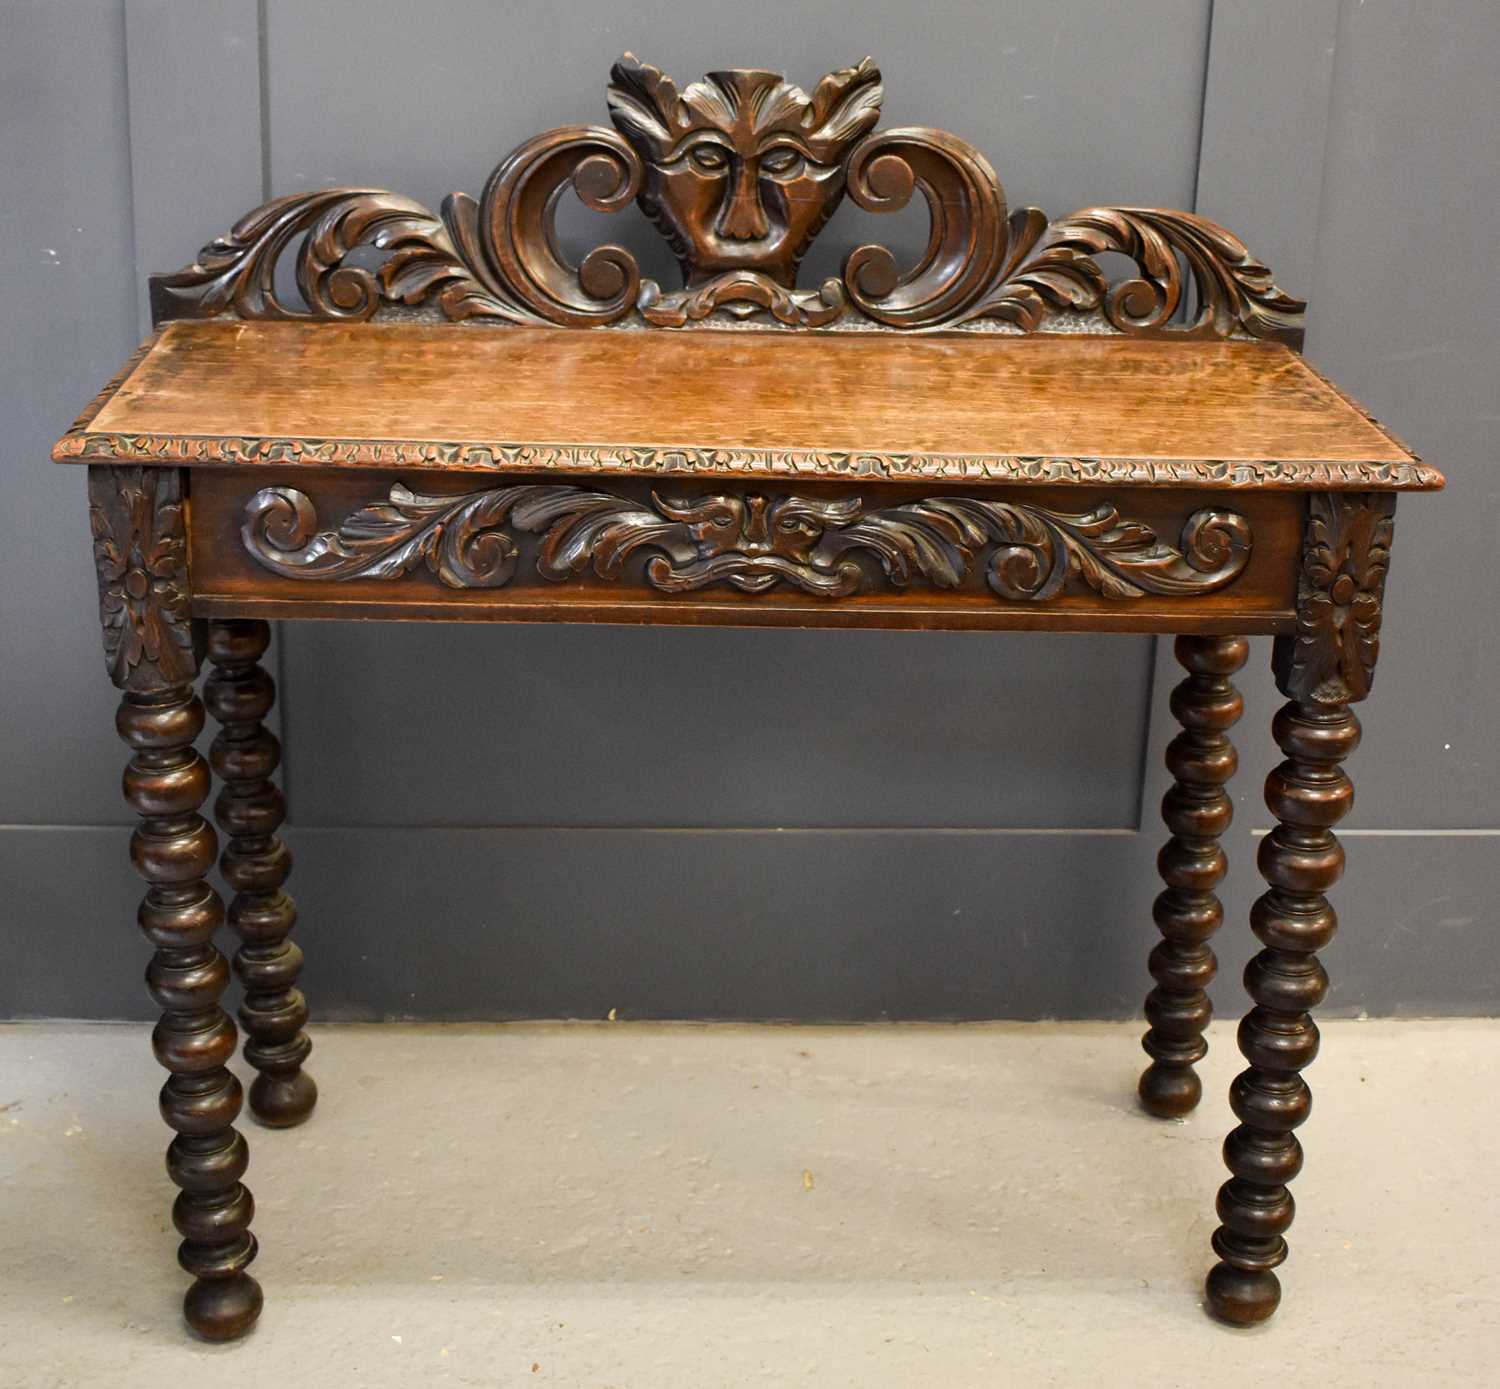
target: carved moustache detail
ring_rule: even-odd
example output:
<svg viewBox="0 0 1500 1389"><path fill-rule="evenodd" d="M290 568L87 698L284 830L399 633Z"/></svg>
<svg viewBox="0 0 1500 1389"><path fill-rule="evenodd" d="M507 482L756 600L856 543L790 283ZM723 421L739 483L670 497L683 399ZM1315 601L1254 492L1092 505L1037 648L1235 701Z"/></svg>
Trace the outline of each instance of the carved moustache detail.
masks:
<svg viewBox="0 0 1500 1389"><path fill-rule="evenodd" d="M407 198L377 189L336 188L278 198L251 212L175 274L151 277L155 321L229 313L242 318L368 319L392 306L435 304L449 318L585 327L638 319L677 328L723 311L811 329L852 320L892 330L952 328L986 319L1029 334L1062 317L1092 317L1107 331L1150 337L1259 337L1300 346L1304 305L1275 286L1269 271L1230 233L1196 214L1149 208L1089 208L1052 223L1035 207L1009 212L1000 179L980 152L955 135L921 126L875 132L883 93L879 70L870 59L828 74L808 94L776 74L756 69L722 69L680 90L669 76L626 53L613 67L607 97L613 128L577 124L547 131L519 145L492 173L479 200L454 192L436 216ZM848 253L841 276L804 290L796 286L798 263L845 195L867 213L895 212L921 196L930 218L926 251L906 268L880 243L861 244ZM612 213L637 203L669 241L685 283L673 291L641 276L634 256L617 244L596 246L576 265L562 254L555 226L557 206L569 188L594 211ZM278 296L277 262L292 246L303 308ZM1133 275L1112 281L1095 258L1107 252L1133 261ZM365 246L383 254L373 269L352 253Z"/></svg>
<svg viewBox="0 0 1500 1389"><path fill-rule="evenodd" d="M336 531L316 532L316 510L307 495L286 486L261 489L247 503L240 535L247 552L266 568L288 577L316 580L397 579L423 565L450 588L492 588L508 584L521 554L513 532L540 536L535 569L545 579L562 582L592 571L600 580L619 580L634 552L645 549L644 581L663 593L681 593L723 583L746 593L761 594L784 584L831 599L869 589L878 571L892 587L903 588L917 578L947 590L969 580L976 555L985 557L985 582L1003 600L1040 602L1055 598L1074 579L1108 599L1200 595L1232 583L1248 562L1252 540L1249 522L1235 512L1202 510L1186 518L1178 550L1105 502L1084 513L1064 513L1031 504L940 496L864 513L862 499L750 494L677 499L652 494L651 504L575 486L523 484L449 496L423 496L397 483L386 500L351 513Z"/></svg>

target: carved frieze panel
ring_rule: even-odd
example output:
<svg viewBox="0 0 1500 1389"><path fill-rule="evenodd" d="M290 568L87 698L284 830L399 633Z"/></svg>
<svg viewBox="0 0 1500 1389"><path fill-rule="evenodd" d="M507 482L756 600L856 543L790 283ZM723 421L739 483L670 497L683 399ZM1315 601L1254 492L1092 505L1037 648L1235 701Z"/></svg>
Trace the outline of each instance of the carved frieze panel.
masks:
<svg viewBox="0 0 1500 1389"><path fill-rule="evenodd" d="M156 320L226 314L247 318L365 319L397 307L431 306L449 318L577 326L632 323L674 327L730 316L795 327L952 328L980 325L1016 333L1072 326L1127 334L1267 338L1300 345L1304 304L1280 291L1239 239L1197 214L1152 208L1092 207L1052 223L1035 207L1009 212L1000 179L982 154L957 136L923 127L876 130L883 93L879 68L869 59L825 75L809 93L774 73L752 69L719 70L680 89L669 76L627 54L613 66L606 104L615 128L579 124L549 131L521 144L493 171L479 199L452 193L437 215L398 193L342 187L278 198L249 213L183 270L151 279ZM901 267L887 248L872 242L849 253L841 277L799 288L797 266L846 193L858 207L876 213L899 210L920 192L930 217L928 244L915 266ZM642 278L633 255L616 244L599 245L574 266L560 252L554 221L557 202L569 189L594 211L618 212L636 202L672 246L683 276L677 289ZM277 264L291 253L302 304L288 303L276 291ZM1113 282L1095 257L1109 251L1133 261L1134 274ZM363 247L383 256L374 270L350 254Z"/></svg>
<svg viewBox="0 0 1500 1389"><path fill-rule="evenodd" d="M1311 493L1298 585L1296 633L1276 640L1272 659L1279 688L1289 697L1317 704L1338 704L1362 700L1369 695L1378 653L1384 589L1393 534L1395 495L1382 493Z"/></svg>
<svg viewBox="0 0 1500 1389"><path fill-rule="evenodd" d="M397 483L385 499L354 511L334 530L319 531L313 500L293 487L271 486L256 492L245 506L240 536L246 552L272 573L305 580L399 579L423 568L451 589L497 588L509 584L522 560L521 536L536 537L534 565L541 578L562 583L587 574L608 582L629 578L628 562L641 555L638 581L663 594L682 594L718 585L755 595L784 587L832 600L883 586L957 589L979 574L992 593L1010 602L1047 602L1073 585L1112 600L1203 595L1230 585L1248 562L1253 538L1247 518L1230 510L1199 510L1188 517L1174 546L1106 501L1082 512L1065 512L1026 502L944 495L867 510L862 497L749 492L676 497L652 491L646 500L572 485L522 484L447 495L423 495Z"/></svg>
<svg viewBox="0 0 1500 1389"><path fill-rule="evenodd" d="M175 468L94 466L89 467L89 510L105 655L110 678L119 688L140 691L161 690L193 681L198 670L202 649L201 625L191 619L181 475Z"/></svg>

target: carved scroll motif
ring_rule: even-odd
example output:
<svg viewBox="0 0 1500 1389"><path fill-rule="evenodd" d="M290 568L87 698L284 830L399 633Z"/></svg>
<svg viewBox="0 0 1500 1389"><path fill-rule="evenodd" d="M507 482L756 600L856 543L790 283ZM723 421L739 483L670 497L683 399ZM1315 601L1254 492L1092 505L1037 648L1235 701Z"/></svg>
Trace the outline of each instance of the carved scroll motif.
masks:
<svg viewBox="0 0 1500 1389"><path fill-rule="evenodd" d="M1199 595L1224 587L1242 572L1252 548L1249 523L1235 512L1203 510L1188 517L1177 549L1106 503L1078 514L1011 502L942 496L865 513L861 499L752 494L670 498L653 493L650 504L570 485L520 485L447 496L425 496L395 483L387 499L352 513L335 531L316 531L316 512L308 496L287 486L262 489L247 502L241 533L246 551L272 572L305 580L396 579L424 566L450 588L489 588L509 583L519 558L514 532L540 536L535 567L542 578L561 582L590 571L600 579L619 580L631 555L646 550L645 583L663 593L683 593L722 583L746 593L764 593L783 584L827 599L867 590L873 580L872 559L891 587L903 588L918 578L945 590L963 585L981 557L988 587L1007 601L1047 602L1073 578L1107 599Z"/></svg>
<svg viewBox="0 0 1500 1389"><path fill-rule="evenodd" d="M178 686L195 679L201 656L201 627L191 619L180 473L175 468L94 466L89 467L89 509L105 656L110 677L118 688L146 692Z"/></svg>
<svg viewBox="0 0 1500 1389"><path fill-rule="evenodd" d="M1300 574L1295 634L1276 639L1272 660L1278 686L1288 697L1315 704L1338 705L1365 699L1370 693L1378 653L1384 589L1394 528L1395 495L1379 493L1312 493L1310 497Z"/></svg>
<svg viewBox="0 0 1500 1389"><path fill-rule="evenodd" d="M552 130L521 145L491 174L479 203L459 192L444 201L439 217L396 193L339 188L279 198L250 213L180 272L151 279L156 320L231 314L244 318L366 319L390 306L435 304L448 318L575 326L633 322L678 328L722 314L797 327L962 328L982 323L1021 333L1064 328L1069 317L1124 334L1269 338L1300 346L1304 303L1283 293L1237 238L1196 214L1146 208L1090 208L1053 223L1034 207L1008 214L1002 184L983 155L955 135L920 127L874 133L883 95L879 70L870 59L825 75L809 94L774 73L743 68L714 72L680 90L670 77L626 54L613 67L606 100L615 129L578 125ZM867 212L897 211L920 191L931 222L925 251L909 269L879 244L860 245L845 260L843 275L810 289L796 286L798 265L846 192ZM557 203L570 188L592 209L613 213L635 200L670 244L683 274L681 290L641 279L634 256L618 245L598 246L575 267L560 253L555 221ZM286 303L276 294L276 265L296 242L295 276L305 307ZM1094 256L1116 253L1135 262L1136 275L1113 284ZM365 247L385 256L373 271Z"/></svg>
<svg viewBox="0 0 1500 1389"><path fill-rule="evenodd" d="M228 234L204 247L194 264L170 275L151 277L154 318L205 317L228 311L244 319L369 319L384 303L414 306L434 299L449 319L492 318L521 323L579 326L616 321L631 311L641 288L635 259L617 245L597 248L574 268L557 251L554 220L556 202L570 184L587 207L606 213L628 206L640 188L641 167L632 150L612 130L578 125L555 130L519 146L491 175L479 204L462 192L445 198L440 219L409 199L381 190L339 189L275 199L243 217ZM300 235L295 278L306 308L285 304L276 293L277 262ZM346 262L352 251L367 246L387 254L377 272Z"/></svg>

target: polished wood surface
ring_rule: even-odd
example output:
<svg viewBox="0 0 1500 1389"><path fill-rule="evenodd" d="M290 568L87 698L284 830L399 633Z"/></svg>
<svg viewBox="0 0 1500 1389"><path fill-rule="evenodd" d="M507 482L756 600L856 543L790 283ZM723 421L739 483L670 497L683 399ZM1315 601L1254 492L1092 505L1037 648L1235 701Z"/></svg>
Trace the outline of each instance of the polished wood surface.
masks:
<svg viewBox="0 0 1500 1389"><path fill-rule="evenodd" d="M170 324L79 437L98 441L91 450L60 448L60 456L152 457L191 464L255 454L234 441L350 441L333 465L442 466L441 442L529 447L543 452L487 466L654 473L857 474L864 454L873 476L942 475L923 460L958 460L954 476L986 480L985 459L1060 459L1375 465L1365 487L1435 485L1413 470L1413 456L1282 345L1247 342L1162 342L1080 335L1020 339L996 333L911 338L872 334L580 332L514 328L490 331L429 326L323 325L224 322ZM1208 470L1203 484L1324 485L1292 467L1263 476ZM743 459L661 458L664 449L753 455ZM275 461L323 461L315 448L292 444ZM381 441L408 441L416 446L396 454ZM195 443L228 440L228 454Z"/></svg>
<svg viewBox="0 0 1500 1389"><path fill-rule="evenodd" d="M1151 951L1149 967L1156 984L1144 1003L1148 1028L1142 1047L1153 1060L1140 1079L1137 1092L1146 1109L1161 1118L1178 1118L1193 1110L1201 1097L1201 1081L1193 1067L1208 1051L1203 1034L1213 1015L1207 992L1218 966L1210 941L1222 922L1223 908L1215 890L1226 872L1227 860L1220 841L1232 822L1233 803L1225 787L1237 768L1237 754L1228 734L1243 712L1243 701L1231 678L1247 660L1248 644L1243 638L1178 636L1173 652L1188 674L1171 692L1170 707L1182 730L1167 748L1166 763L1175 780L1161 802L1162 817L1172 836L1157 856L1158 869L1167 886L1153 904L1153 918L1164 939Z"/></svg>
<svg viewBox="0 0 1500 1389"><path fill-rule="evenodd" d="M276 686L261 660L270 645L270 629L263 620L215 621L208 625L207 653L213 668L204 686L205 707L220 726L211 746L210 762L223 787L215 803L215 819L226 840L220 860L221 877L233 892L226 921L242 942L233 965L245 995L238 1015L246 1033L244 1057L259 1073L248 1094L252 1114L267 1127L290 1127L305 1121L316 1103L317 1085L303 1067L312 1045L304 1030L308 1005L296 985L304 959L300 947L287 937L297 922L297 907L283 886L292 868L292 854L276 832L286 816L281 791L272 779L281 761L281 744L264 722L275 701Z"/></svg>
<svg viewBox="0 0 1500 1389"><path fill-rule="evenodd" d="M634 478L582 490L541 477L500 479L451 474L426 480L422 495L399 505L401 474L260 468L195 472L190 550L194 612L201 616L312 617L980 630L1029 629L1251 633L1289 632L1295 624L1295 577L1306 498L1289 492L1196 493L1177 489L1067 490L1014 487L975 502L968 489L936 493L913 485L807 484L796 491L723 488L702 480L656 485ZM934 500L1030 537L1031 546L947 542L936 529L948 516L929 504ZM546 528L532 527L521 505L574 508ZM1233 526L1244 548L1217 548ZM1063 523L1112 514L1112 525ZM791 535L777 523L797 519Z"/></svg>
<svg viewBox="0 0 1500 1389"><path fill-rule="evenodd" d="M1210 1270L1205 1287L1211 1311L1230 1324L1249 1325L1268 1319L1279 1305L1281 1290L1275 1271L1288 1257L1285 1233L1294 1220L1295 1203L1287 1185L1300 1173L1305 1156L1295 1131L1311 1114L1312 1093L1299 1073L1317 1057L1320 1038L1310 1011L1325 998L1330 980L1316 954L1332 942L1338 919L1325 894L1343 875L1344 851L1332 829L1353 805L1353 786L1340 764L1357 748L1362 729L1348 704L1293 701L1278 711L1273 732L1286 758L1267 778L1264 800L1278 823L1261 841L1256 861L1269 889L1252 907L1252 927L1264 947L1247 966L1243 980L1254 1005L1239 1027L1238 1045L1248 1065L1232 1083L1229 1103L1239 1123L1224 1142L1223 1157L1232 1177L1220 1188L1217 1209L1221 1223L1211 1240L1220 1261Z"/></svg>
<svg viewBox="0 0 1500 1389"><path fill-rule="evenodd" d="M1235 1083L1208 1305L1223 1321L1249 1325L1274 1312L1310 1094L1299 1073L1313 1059L1334 915L1326 897L1344 862L1332 828L1353 802L1341 764L1360 736L1351 705L1371 692L1397 491L1440 489L1442 477L1299 357L1305 309L1231 233L1193 213L1150 207L1089 207L1058 220L1008 204L995 170L960 137L920 126L880 131L881 73L869 58L803 89L760 69L721 69L685 86L627 53L610 73L607 126L567 126L530 137L494 168L479 200L454 193L437 213L379 188L329 188L271 199L150 288L155 334L57 443L55 459L85 462L106 668L123 695L117 727L132 750L125 797L140 819L131 854L149 888L138 919L155 949L147 984L162 1013L154 1048L170 1077L162 1093L191 1327L213 1340L242 1335L261 1312L233 1059L236 1027L218 1005L229 972L212 939L226 912L206 878L216 858L195 681L206 649L228 887L256 1116L273 1127L302 1122L315 1106L281 822L267 617L1176 633L1186 679L1174 690L1166 821L1141 1099L1150 1114L1177 1118L1197 1103L1227 829L1245 635L1273 633L1276 683L1289 700L1273 727L1285 757L1265 788L1276 823L1257 860L1269 886L1251 920L1264 947L1245 975L1254 1006L1238 1032L1248 1067ZM845 196L867 213L927 202L928 247L908 268L877 242L852 248L838 276L800 286L800 260ZM573 265L560 257L554 213L569 190L596 213L639 208L666 238L682 272L680 288L647 280L627 249L600 244Z"/></svg>
<svg viewBox="0 0 1500 1389"><path fill-rule="evenodd" d="M157 1060L170 1073L158 1100L163 1119L177 1133L167 1152L167 1173L180 1190L171 1214L181 1237L177 1260L195 1280L183 1299L186 1321L202 1338L218 1341L236 1338L255 1322L263 1305L260 1286L246 1270L258 1253L251 1227L255 1204L242 1179L248 1164L248 1147L234 1125L242 1104L242 1085L227 1067L235 1052L236 1028L219 1004L230 970L213 937L225 920L222 899L206 879L215 862L216 836L199 812L210 790L210 767L193 746L204 725L204 706L189 683L150 693L126 690L117 711L116 730L133 751L123 779L125 799L140 820L131 840L131 861L148 885L136 919L155 951L145 976L151 996L163 1013L151 1039Z"/></svg>

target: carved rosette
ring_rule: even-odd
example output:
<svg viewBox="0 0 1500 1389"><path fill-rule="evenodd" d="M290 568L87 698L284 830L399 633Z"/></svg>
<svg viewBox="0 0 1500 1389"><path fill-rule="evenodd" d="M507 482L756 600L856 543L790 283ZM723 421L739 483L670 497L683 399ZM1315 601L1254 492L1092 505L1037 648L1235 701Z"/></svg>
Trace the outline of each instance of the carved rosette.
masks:
<svg viewBox="0 0 1500 1389"><path fill-rule="evenodd" d="M879 68L869 59L825 75L809 94L773 73L750 69L718 70L680 90L670 77L626 53L611 71L607 107L617 130L580 124L549 131L522 144L495 168L479 201L452 193L437 216L409 199L383 190L338 188L278 198L248 214L183 270L151 279L156 320L229 314L244 318L365 319L394 306L434 305L450 318L578 327L631 321L678 328L724 314L794 327L960 328L986 320L1008 331L1033 332L1080 318L1124 334L1268 338L1300 346L1305 305L1276 288L1269 271L1232 234L1196 214L1149 208L1090 208L1052 223L1035 207L1008 214L1004 190L993 168L975 148L947 132L917 127L874 132L883 96ZM861 245L847 257L842 277L799 289L797 266L846 193L866 212L899 211L920 191L930 216L927 246L915 265L903 269L880 244ZM673 290L641 277L634 257L619 245L600 245L574 266L560 252L554 210L569 189L594 211L615 212L636 201L669 243L681 267L683 287ZM277 294L277 265L295 243L295 279L304 304L287 303ZM1127 257L1135 275L1113 283L1095 258L1103 252ZM384 255L376 270L351 254L363 247Z"/></svg>
<svg viewBox="0 0 1500 1389"><path fill-rule="evenodd" d="M396 579L424 567L449 588L497 588L511 581L520 558L516 533L539 536L535 569L542 578L561 582L590 571L600 579L617 580L636 551L647 552L643 579L659 592L676 594L721 584L755 595L784 585L830 600L866 590L877 572L896 589L920 579L940 589L958 588L982 560L986 584L1005 601L1044 602L1061 594L1072 579L1108 599L1200 595L1232 583L1248 561L1252 540L1249 523L1237 512L1201 510L1188 517L1176 549L1105 502L1083 513L1065 513L1026 503L942 496L866 512L860 499L751 494L672 498L653 493L649 503L569 485L516 485L456 495L426 496L395 483L386 499L351 513L336 530L319 532L313 501L292 487L262 488L246 504L241 533L246 552L275 574L310 580Z"/></svg>
<svg viewBox="0 0 1500 1389"><path fill-rule="evenodd" d="M191 619L180 473L174 468L90 466L89 471L89 509L105 654L110 677L117 687L135 691L154 691L192 682L199 667L202 650L202 627Z"/></svg>
<svg viewBox="0 0 1500 1389"><path fill-rule="evenodd" d="M1393 533L1395 497L1387 493L1313 493L1310 497L1299 582L1296 632L1276 641L1272 660L1279 688L1289 697L1312 704L1335 705L1362 700L1369 695L1378 654L1383 595Z"/></svg>

